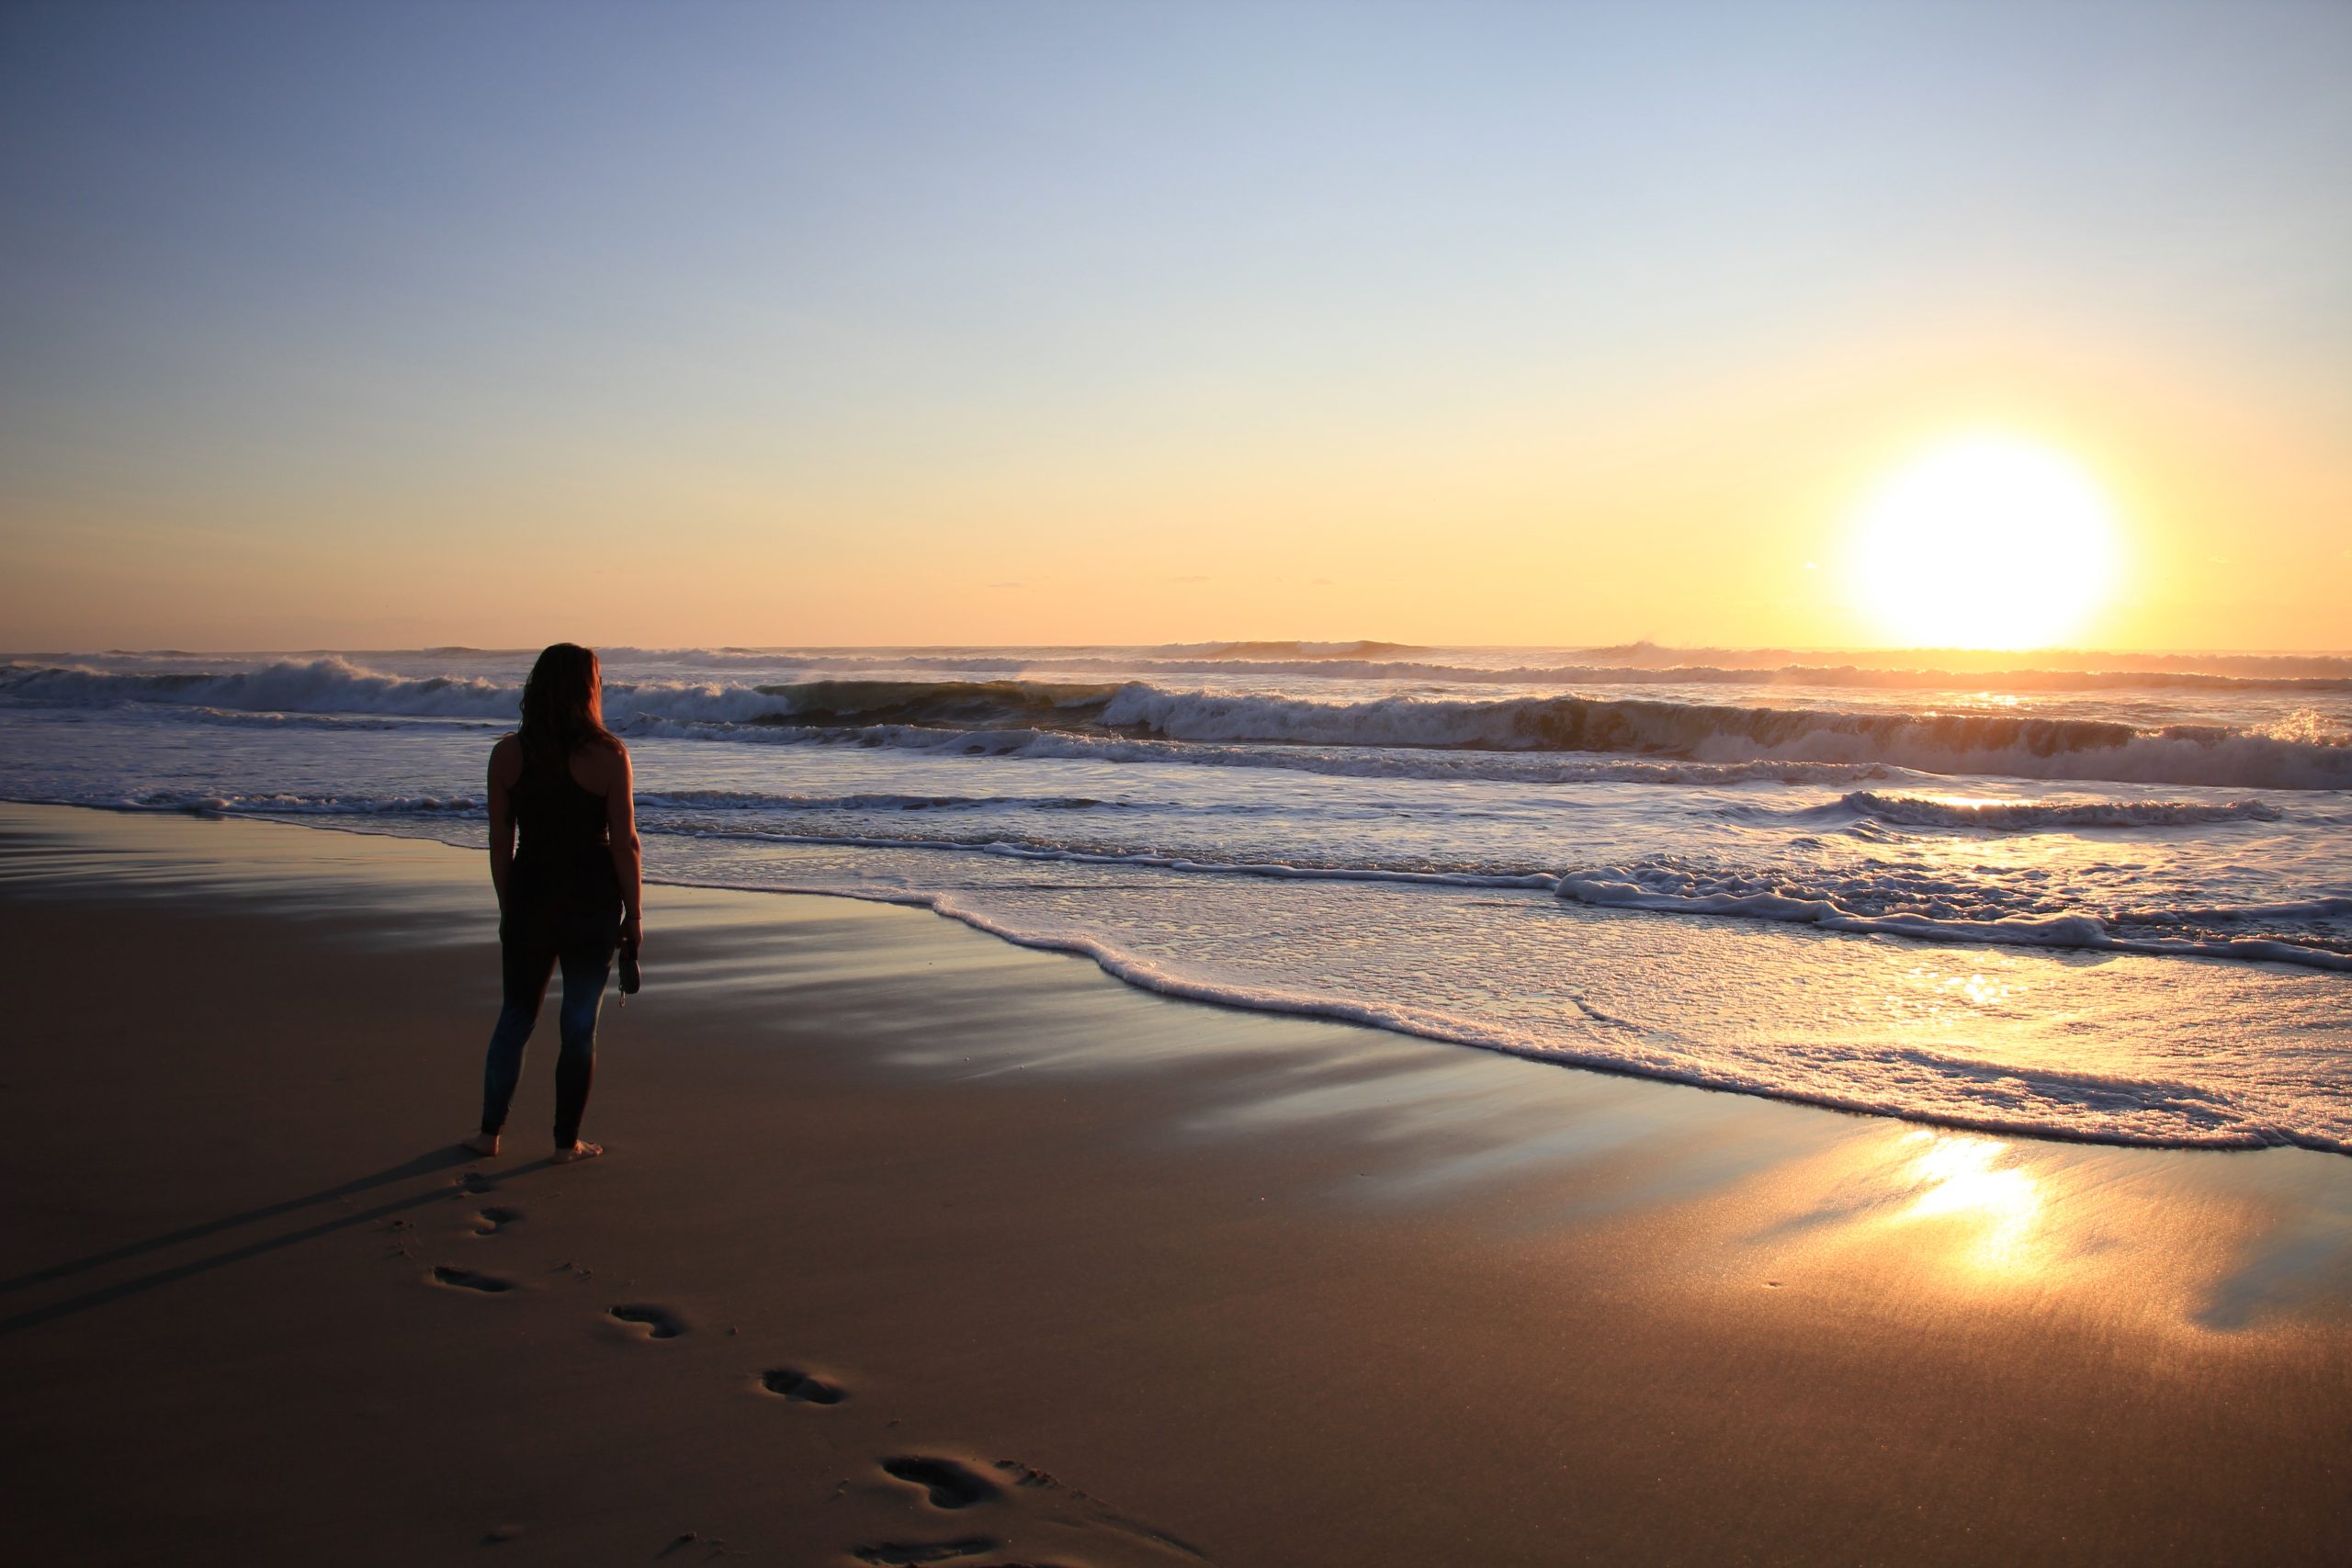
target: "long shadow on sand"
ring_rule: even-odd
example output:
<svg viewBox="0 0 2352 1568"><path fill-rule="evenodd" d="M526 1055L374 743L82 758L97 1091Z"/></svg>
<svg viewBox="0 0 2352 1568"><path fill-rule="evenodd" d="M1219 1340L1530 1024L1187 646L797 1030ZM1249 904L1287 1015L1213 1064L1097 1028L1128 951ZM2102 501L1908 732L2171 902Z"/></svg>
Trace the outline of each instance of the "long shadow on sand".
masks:
<svg viewBox="0 0 2352 1568"><path fill-rule="evenodd" d="M453 1145L327 1189L130 1244L0 1282L0 1292L20 1290L175 1247L371 1190L477 1161L475 1156ZM12 1334L177 1280L450 1198L447 1186L433 1189L199 1258L108 1285L0 1320L0 1336ZM549 1159L469 1179L467 1196L489 1191L517 1176L555 1166Z"/></svg>

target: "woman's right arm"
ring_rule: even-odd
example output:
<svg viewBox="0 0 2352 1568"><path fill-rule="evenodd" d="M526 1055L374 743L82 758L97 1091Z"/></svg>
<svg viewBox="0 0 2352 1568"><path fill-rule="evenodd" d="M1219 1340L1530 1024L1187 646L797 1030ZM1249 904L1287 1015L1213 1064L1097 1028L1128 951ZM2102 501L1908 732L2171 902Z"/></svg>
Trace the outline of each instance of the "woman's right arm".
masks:
<svg viewBox="0 0 2352 1568"><path fill-rule="evenodd" d="M511 789L520 773L520 745L512 735L503 738L493 749L489 766L487 787L492 876L502 913L504 908L514 851L514 827L511 807Z"/></svg>

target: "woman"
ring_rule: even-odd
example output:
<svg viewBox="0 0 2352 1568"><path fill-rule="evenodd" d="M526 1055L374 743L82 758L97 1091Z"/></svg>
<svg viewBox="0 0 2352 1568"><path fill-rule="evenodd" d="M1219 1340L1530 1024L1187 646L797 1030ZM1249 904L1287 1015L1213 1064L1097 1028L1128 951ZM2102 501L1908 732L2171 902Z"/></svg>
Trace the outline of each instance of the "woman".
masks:
<svg viewBox="0 0 2352 1568"><path fill-rule="evenodd" d="M596 1156L603 1148L578 1136L593 1074L594 1026L616 945L634 953L641 942L639 841L634 820L631 766L626 747L602 723L600 662L589 649L563 642L542 651L524 688L521 728L499 740L492 754L488 781L492 873L499 901L504 1004L489 1044L480 1133L462 1145L480 1156L496 1155L525 1054L552 970L560 964L562 977L553 1160L560 1164Z"/></svg>

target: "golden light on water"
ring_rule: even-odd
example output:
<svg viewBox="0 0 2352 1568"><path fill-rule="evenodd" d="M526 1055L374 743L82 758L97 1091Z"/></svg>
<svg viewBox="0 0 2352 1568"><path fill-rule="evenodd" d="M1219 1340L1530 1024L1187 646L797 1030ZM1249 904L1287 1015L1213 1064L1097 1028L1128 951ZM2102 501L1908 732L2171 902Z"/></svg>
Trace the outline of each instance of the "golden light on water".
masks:
<svg viewBox="0 0 2352 1568"><path fill-rule="evenodd" d="M1855 605L1892 640L1912 647L2021 649L2051 645L2071 637L2110 593L2115 571L2116 527L2112 506L2097 480L2081 465L2048 446L2008 435L1984 434L1947 440L1912 459L1866 497L1854 517L1851 564Z"/></svg>

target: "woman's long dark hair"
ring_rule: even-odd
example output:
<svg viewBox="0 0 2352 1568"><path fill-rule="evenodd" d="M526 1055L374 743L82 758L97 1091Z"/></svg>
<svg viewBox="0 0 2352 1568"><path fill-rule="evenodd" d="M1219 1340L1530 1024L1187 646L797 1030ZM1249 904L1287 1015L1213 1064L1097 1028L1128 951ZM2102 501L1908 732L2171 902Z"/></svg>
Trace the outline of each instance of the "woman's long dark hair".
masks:
<svg viewBox="0 0 2352 1568"><path fill-rule="evenodd" d="M560 763L583 743L614 739L602 722L599 660L592 649L569 642L548 646L537 658L525 687L521 705L522 720L517 735L526 755Z"/></svg>

